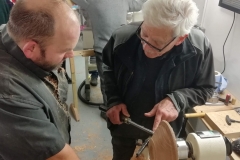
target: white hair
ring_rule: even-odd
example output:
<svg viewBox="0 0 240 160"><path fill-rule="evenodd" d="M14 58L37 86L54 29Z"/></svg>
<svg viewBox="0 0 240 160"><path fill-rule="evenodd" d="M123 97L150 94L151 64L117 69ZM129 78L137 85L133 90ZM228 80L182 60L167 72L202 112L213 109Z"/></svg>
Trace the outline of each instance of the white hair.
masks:
<svg viewBox="0 0 240 160"><path fill-rule="evenodd" d="M173 29L173 36L182 36L189 33L193 26L197 23L198 13L198 9L195 3L191 0L148 0L144 3L142 11L145 24L155 27L167 27Z"/></svg>

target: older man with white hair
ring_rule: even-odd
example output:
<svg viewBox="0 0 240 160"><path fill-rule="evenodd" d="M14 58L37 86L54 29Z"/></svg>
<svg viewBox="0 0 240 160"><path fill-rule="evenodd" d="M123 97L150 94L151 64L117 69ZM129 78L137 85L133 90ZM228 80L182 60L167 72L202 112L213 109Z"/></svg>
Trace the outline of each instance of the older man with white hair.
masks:
<svg viewBox="0 0 240 160"><path fill-rule="evenodd" d="M144 3L142 11L144 20L141 24L133 24L127 25L115 31L103 51L103 73L104 77L105 91L107 98L107 106L108 126L111 132L113 149L113 160L129 160L132 156L136 145L135 144L136 139L145 139L149 136L145 132L126 124L122 124L119 117L120 112L137 123L155 131L162 120L168 121L172 127L177 137L178 137L182 129L186 110L195 106L205 104L206 100L213 94L214 88L214 70L212 49L210 44L204 33L197 29L193 28L197 21L198 15L198 9L192 0L149 0Z"/></svg>

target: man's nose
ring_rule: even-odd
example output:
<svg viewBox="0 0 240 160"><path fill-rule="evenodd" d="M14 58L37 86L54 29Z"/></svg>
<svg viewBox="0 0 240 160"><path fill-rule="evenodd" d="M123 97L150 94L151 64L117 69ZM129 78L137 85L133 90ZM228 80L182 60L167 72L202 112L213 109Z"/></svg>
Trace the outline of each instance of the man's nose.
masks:
<svg viewBox="0 0 240 160"><path fill-rule="evenodd" d="M65 54L65 58L71 58L75 55L74 54L73 50L70 51Z"/></svg>
<svg viewBox="0 0 240 160"><path fill-rule="evenodd" d="M153 48L145 42L143 41L142 40L142 45L144 50L152 50Z"/></svg>

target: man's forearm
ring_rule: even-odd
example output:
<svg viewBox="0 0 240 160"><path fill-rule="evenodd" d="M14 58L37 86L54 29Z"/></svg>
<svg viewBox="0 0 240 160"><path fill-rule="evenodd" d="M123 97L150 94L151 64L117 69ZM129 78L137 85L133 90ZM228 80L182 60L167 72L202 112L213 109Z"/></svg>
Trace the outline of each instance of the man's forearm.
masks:
<svg viewBox="0 0 240 160"><path fill-rule="evenodd" d="M53 156L47 159L48 160L80 160L76 154L71 147L67 144L65 144L65 146L60 152Z"/></svg>

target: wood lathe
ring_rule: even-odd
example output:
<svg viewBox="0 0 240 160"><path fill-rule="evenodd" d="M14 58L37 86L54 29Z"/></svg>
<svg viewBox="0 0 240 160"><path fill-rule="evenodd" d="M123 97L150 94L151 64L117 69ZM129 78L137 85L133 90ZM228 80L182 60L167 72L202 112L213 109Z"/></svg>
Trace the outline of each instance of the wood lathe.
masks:
<svg viewBox="0 0 240 160"><path fill-rule="evenodd" d="M225 160L227 156L231 155L232 151L232 145L230 141L226 137L222 136L219 132L215 131L204 131L192 133L188 134L186 140L179 138L176 139L173 131L171 127L167 121L162 121L159 126L157 130L154 132L146 128L131 121L131 119L122 115L121 114L121 118L124 123L132 125L148 133L150 137L143 143L141 147L136 154L137 158L141 154L144 149L148 146L149 150L150 160L167 160L182 160L180 159L197 160Z"/></svg>
<svg viewBox="0 0 240 160"><path fill-rule="evenodd" d="M135 123L128 117L121 115L121 118L124 123L129 124L142 130L148 133L150 137L146 139L142 146L138 151L136 155L138 157L151 140L155 145L153 147L149 147L150 156L150 160L166 160L165 157L168 157L168 160L188 159L189 160L210 160L214 159L221 160L225 160L227 156L231 155L232 151L232 145L230 141L226 137L222 136L219 132L215 131L204 131L192 133L188 134L186 140L179 138L176 139L171 127L166 121L162 121L159 126L160 131L158 134L157 131L154 132L142 126ZM156 141L160 141L159 145L157 145ZM156 150L154 149L158 150L155 153L151 150ZM161 130L165 127L165 132ZM175 147L172 147L176 145L176 149L172 149ZM176 143L171 145L171 142ZM166 139L170 139L167 142ZM169 155L169 151L172 152ZM163 123L165 124L163 128ZM172 155L174 157L171 159ZM161 135L161 137L158 136Z"/></svg>
<svg viewBox="0 0 240 160"><path fill-rule="evenodd" d="M163 120L155 132L144 127L134 122L128 117L127 117L122 114L120 116L122 122L131 125L140 129L149 134L149 138L145 140L140 149L137 151L136 156L137 157L141 154L146 147L148 147L149 151L150 160L187 160L225 160L227 156L231 155L232 151L232 145L230 141L226 137L222 136L219 132L215 131L206 131L191 133L190 132L185 140L180 138L176 138L171 126L170 126L168 122ZM106 108L101 108L99 109L106 112ZM148 156L144 159L148 160Z"/></svg>

